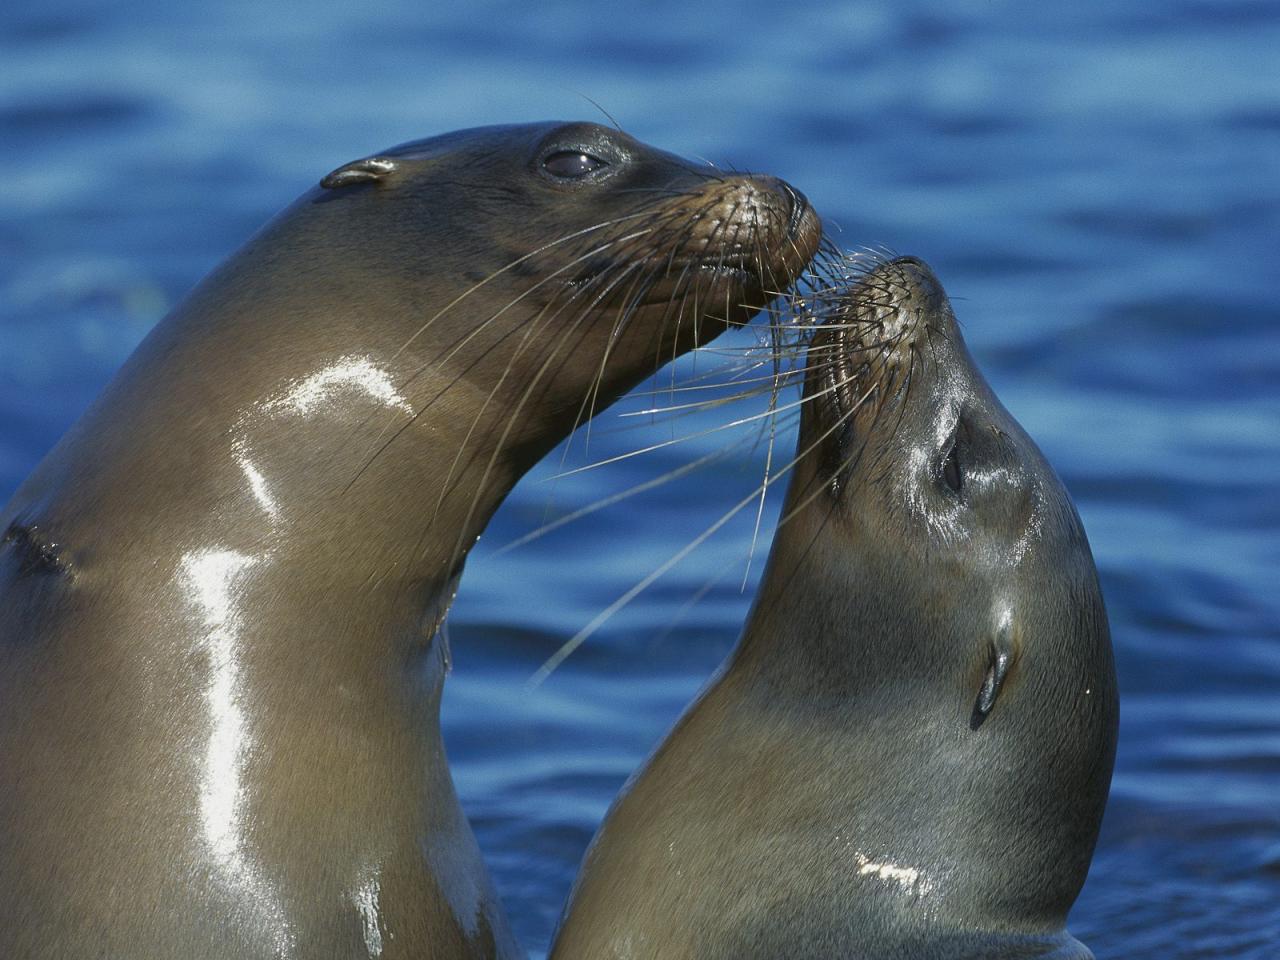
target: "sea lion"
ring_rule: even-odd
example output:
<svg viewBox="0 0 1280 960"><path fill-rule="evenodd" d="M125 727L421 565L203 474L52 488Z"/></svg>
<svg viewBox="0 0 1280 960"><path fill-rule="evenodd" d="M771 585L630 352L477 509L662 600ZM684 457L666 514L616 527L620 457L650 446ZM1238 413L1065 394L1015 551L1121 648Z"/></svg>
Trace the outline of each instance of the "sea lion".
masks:
<svg viewBox="0 0 1280 960"><path fill-rule="evenodd" d="M1117 736L1118 702L1107 619L1085 532L1064 488L1039 450L999 402L973 363L942 287L922 261L906 257L879 264L843 290L810 345L798 455L770 558L744 632L722 669L616 801L586 856L551 951L552 960L771 958L1089 958L1089 951L1065 931L1065 918L1084 881L1107 797Z"/></svg>
<svg viewBox="0 0 1280 960"><path fill-rule="evenodd" d="M438 631L468 550L515 481L574 427L672 357L747 319L793 279L816 249L822 228L804 197L774 178L717 174L592 123L480 128L407 144L334 170L219 268L147 337L110 385L0 512L0 956L16 958L514 957L519 954L451 784L437 713L449 656Z"/></svg>

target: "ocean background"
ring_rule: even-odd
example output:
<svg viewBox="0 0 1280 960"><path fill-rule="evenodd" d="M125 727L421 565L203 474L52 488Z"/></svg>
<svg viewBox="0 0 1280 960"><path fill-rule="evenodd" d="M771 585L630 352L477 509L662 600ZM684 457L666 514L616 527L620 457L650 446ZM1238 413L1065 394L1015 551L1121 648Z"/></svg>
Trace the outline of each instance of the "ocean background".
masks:
<svg viewBox="0 0 1280 960"><path fill-rule="evenodd" d="M973 352L997 391L1062 474L1088 529L1111 617L1122 695L1122 729L1114 786L1092 872L1069 925L1102 958L1273 958L1280 955L1280 162L1280 3L1245 0L1114 0L1063 5L1003 2L527 4L49 2L0 9L0 501L4 501L168 307L271 215L339 164L404 140L495 122L612 117L641 140L718 164L780 174L808 195L842 245L882 247L928 260L951 294ZM747 508L603 625L567 663L531 693L524 686L543 659L750 493L764 472L760 432L711 429L761 410L759 402L695 419L620 415L660 403L673 372L659 373L646 396L607 412L517 488L472 556L448 625L456 663L445 694L444 728L457 786L519 936L535 958L544 951L582 853L614 794L733 644L764 561L779 497L767 505L754 549L755 512ZM517 549L498 550L538 526L720 450L727 456L656 489L624 499ZM749 329L684 362L676 378L705 375L759 340ZM570 476L563 471L677 437L687 440Z"/></svg>

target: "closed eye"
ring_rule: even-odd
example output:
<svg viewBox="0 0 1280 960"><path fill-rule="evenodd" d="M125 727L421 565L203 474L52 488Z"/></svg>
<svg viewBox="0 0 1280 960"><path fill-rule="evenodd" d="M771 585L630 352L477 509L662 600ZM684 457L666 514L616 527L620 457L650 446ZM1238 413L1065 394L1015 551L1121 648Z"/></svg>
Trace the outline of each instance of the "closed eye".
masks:
<svg viewBox="0 0 1280 960"><path fill-rule="evenodd" d="M567 150L553 153L542 160L543 169L553 176L562 179L578 179L608 165L606 161L581 151Z"/></svg>
<svg viewBox="0 0 1280 960"><path fill-rule="evenodd" d="M953 441L944 461L942 470L943 478L947 485L953 492L958 494L963 486L963 476L958 453L958 442Z"/></svg>

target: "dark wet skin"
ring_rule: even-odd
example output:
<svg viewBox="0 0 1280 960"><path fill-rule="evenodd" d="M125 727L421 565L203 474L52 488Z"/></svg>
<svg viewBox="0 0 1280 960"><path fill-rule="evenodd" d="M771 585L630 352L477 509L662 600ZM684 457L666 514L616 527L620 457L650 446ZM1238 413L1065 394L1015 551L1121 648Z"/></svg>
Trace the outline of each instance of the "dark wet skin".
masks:
<svg viewBox="0 0 1280 960"><path fill-rule="evenodd" d="M1066 915L1085 880L1108 792L1116 743L1118 700L1107 619L1087 539L1066 491L1035 445L995 397L969 355L942 287L923 262L903 257L848 280L819 310L820 327L810 348L798 456L766 572L739 644L711 683L616 801L588 852L552 948L553 960L648 957L954 960L1091 957L1065 930Z"/></svg>

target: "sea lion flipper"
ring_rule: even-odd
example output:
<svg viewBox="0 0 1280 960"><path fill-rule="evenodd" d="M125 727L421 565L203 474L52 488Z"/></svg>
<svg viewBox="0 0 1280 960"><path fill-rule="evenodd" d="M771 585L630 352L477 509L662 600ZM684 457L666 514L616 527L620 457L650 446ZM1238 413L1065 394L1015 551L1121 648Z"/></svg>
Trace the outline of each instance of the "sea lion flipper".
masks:
<svg viewBox="0 0 1280 960"><path fill-rule="evenodd" d="M361 183L377 182L385 178L398 168L395 159L383 156L373 156L350 162L334 170L321 179L320 186L326 190Z"/></svg>

